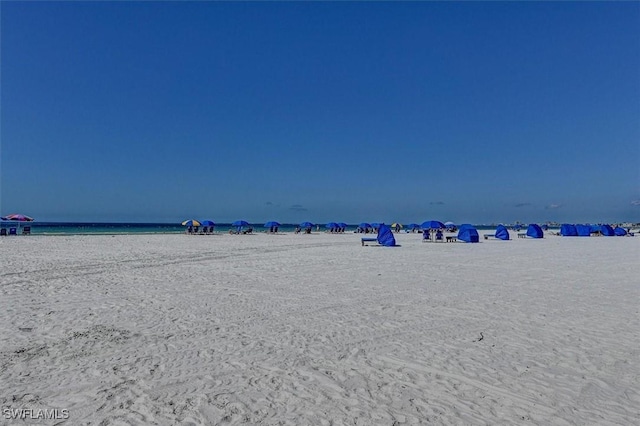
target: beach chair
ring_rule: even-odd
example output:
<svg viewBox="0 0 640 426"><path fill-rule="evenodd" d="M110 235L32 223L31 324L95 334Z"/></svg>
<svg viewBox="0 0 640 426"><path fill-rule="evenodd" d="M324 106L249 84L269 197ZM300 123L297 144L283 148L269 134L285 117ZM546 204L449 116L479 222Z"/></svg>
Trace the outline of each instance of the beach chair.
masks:
<svg viewBox="0 0 640 426"><path fill-rule="evenodd" d="M0 236L6 236L7 234L7 229L5 228L1 228L0 231Z"/></svg>
<svg viewBox="0 0 640 426"><path fill-rule="evenodd" d="M370 244L368 243L378 244L378 242L377 238L371 238L369 238L365 237L361 238L361 245L364 246Z"/></svg>
<svg viewBox="0 0 640 426"><path fill-rule="evenodd" d="M8 235L17 235L17 228L13 227L8 229L10 230L9 231Z"/></svg>
<svg viewBox="0 0 640 426"><path fill-rule="evenodd" d="M22 231L22 235L30 235L31 231L31 227L29 226L25 226Z"/></svg>
<svg viewBox="0 0 640 426"><path fill-rule="evenodd" d="M495 238L495 234L483 234L484 239L486 240L490 238Z"/></svg>
<svg viewBox="0 0 640 426"><path fill-rule="evenodd" d="M431 236L429 230L424 230L423 233L423 237L422 242L432 242Z"/></svg>
<svg viewBox="0 0 640 426"><path fill-rule="evenodd" d="M435 235L435 241L438 242L443 242L443 234L441 230L437 230L436 234Z"/></svg>

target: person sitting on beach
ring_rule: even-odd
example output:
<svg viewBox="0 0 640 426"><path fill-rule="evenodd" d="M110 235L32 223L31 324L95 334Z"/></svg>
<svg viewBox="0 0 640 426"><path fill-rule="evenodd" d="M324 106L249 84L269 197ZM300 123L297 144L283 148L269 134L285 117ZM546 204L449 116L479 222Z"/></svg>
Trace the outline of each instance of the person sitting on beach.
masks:
<svg viewBox="0 0 640 426"><path fill-rule="evenodd" d="M299 234L301 231L301 230L300 226L296 226L295 230L295 234Z"/></svg>

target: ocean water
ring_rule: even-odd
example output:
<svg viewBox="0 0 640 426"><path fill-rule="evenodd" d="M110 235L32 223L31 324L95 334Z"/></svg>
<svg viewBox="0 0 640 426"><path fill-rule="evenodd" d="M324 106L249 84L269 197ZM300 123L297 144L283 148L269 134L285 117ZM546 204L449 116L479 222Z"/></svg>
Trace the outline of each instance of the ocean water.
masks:
<svg viewBox="0 0 640 426"><path fill-rule="evenodd" d="M27 223L5 222L0 223L0 227L5 228L18 227L18 234L23 226L31 226L31 235L104 235L127 234L178 234L185 233L186 227L180 224L156 223L88 223L66 222L36 222ZM237 228L229 223L216 224L214 231L217 233L226 233ZM278 228L278 232L294 232L298 224L283 224ZM253 233L267 232L269 229L260 224L255 224L253 227ZM358 225L347 225L345 233L354 233ZM483 230L494 229L496 226L477 225L477 230ZM327 230L322 223L318 229L313 228L313 232L323 232Z"/></svg>

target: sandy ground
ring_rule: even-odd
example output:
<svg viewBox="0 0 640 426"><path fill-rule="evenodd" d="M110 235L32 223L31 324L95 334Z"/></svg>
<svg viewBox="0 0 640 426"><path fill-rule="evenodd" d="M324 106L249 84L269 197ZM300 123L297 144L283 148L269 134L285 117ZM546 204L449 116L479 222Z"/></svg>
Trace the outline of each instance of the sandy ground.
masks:
<svg viewBox="0 0 640 426"><path fill-rule="evenodd" d="M340 425L450 424L459 425L636 425L640 416L640 237L567 238L548 235L544 240L482 241L478 244L452 243L422 243L420 234L398 234L399 248L361 247L359 234L268 235L198 235L40 236L1 238L0 329L0 424L183 425L193 424ZM7 419L7 409L68 409L68 421Z"/></svg>

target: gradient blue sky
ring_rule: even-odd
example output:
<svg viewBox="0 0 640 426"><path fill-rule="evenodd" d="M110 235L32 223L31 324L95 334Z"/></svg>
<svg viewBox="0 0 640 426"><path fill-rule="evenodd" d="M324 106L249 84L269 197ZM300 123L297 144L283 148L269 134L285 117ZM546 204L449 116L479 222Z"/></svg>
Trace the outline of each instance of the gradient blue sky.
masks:
<svg viewBox="0 0 640 426"><path fill-rule="evenodd" d="M178 221L191 217L227 222L242 218L251 221L421 221L434 219L476 223L545 221L598 222L640 221L640 3L636 2L406 2L228 3L206 2L1 2L1 126L0 213L20 212L47 221Z"/></svg>

